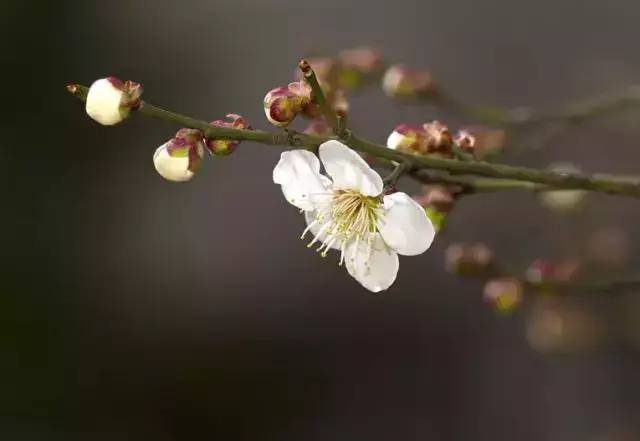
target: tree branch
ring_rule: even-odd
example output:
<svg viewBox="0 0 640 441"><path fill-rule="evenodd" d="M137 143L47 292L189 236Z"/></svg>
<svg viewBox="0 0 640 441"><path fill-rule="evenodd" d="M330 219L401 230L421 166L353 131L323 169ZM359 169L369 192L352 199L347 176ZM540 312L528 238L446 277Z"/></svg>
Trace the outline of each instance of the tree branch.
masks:
<svg viewBox="0 0 640 441"><path fill-rule="evenodd" d="M370 155L374 157L411 165L412 170L438 170L447 172L452 175L474 175L509 180L522 181L539 184L555 189L581 189L617 195L640 198L640 180L614 176L567 173L475 161L464 161L426 156L412 155L396 151L356 136L349 130L345 130L341 137L327 137L296 133L274 133L256 130L243 130L212 126L207 122L162 109L146 102L142 102L137 112L146 116L174 123L182 127L187 127L201 130L209 138L253 141L265 144L303 148L314 150L322 143L330 139L339 139L353 149ZM78 85L69 85L67 90L82 100L86 99L88 88Z"/></svg>

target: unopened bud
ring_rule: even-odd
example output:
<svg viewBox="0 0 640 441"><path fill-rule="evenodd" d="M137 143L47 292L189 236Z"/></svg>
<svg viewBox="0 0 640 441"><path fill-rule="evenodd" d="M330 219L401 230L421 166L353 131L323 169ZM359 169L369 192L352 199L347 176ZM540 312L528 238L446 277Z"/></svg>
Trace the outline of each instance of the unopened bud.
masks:
<svg viewBox="0 0 640 441"><path fill-rule="evenodd" d="M546 207L551 210L559 212L568 212L577 211L584 207L586 197L587 193L583 190L574 190L568 189L566 190L556 190L540 192L538 195L540 202ZM558 163L550 166L550 170L563 173L578 173L580 170L572 164L568 163Z"/></svg>
<svg viewBox="0 0 640 441"><path fill-rule="evenodd" d="M424 135L424 127L417 125L399 124L389 136L387 140L387 147L403 152L414 152L419 151L421 142Z"/></svg>
<svg viewBox="0 0 640 441"><path fill-rule="evenodd" d="M88 92L86 100L86 111L89 116L100 124L108 126L116 124L127 118L131 110L137 108L140 104L140 97L142 93L142 88L140 84L129 81L124 82L114 77L110 77L97 80L92 84Z"/></svg>
<svg viewBox="0 0 640 441"><path fill-rule="evenodd" d="M223 156L231 154L241 142L237 140L221 139L214 139L206 138L206 146L211 154ZM237 129L251 129L250 125L247 122L242 116L235 114L229 114L225 116L229 121L220 120L216 120L210 123L212 126Z"/></svg>
<svg viewBox="0 0 640 441"><path fill-rule="evenodd" d="M434 91L435 87L433 79L429 72L416 70L402 65L395 65L388 68L384 75L382 85L384 92L389 96L394 98L409 99L415 99L429 94Z"/></svg>
<svg viewBox="0 0 640 441"><path fill-rule="evenodd" d="M312 93L311 87L304 81L291 83L286 87L279 87L274 89L267 93L264 99L264 108L267 119L274 125L278 127L284 127L290 124L293 120L305 107L311 103Z"/></svg>
<svg viewBox="0 0 640 441"><path fill-rule="evenodd" d="M496 153L501 151L504 147L506 140L506 132L501 129L496 129L480 126L469 126L458 131L454 138L454 143L463 151L474 154L475 159L481 160Z"/></svg>
<svg viewBox="0 0 640 441"><path fill-rule="evenodd" d="M408 124L402 124L397 126L387 139L387 147L406 153L427 155L428 154L438 154L448 156L452 155L453 140L451 135L447 126L438 121L434 121L420 126Z"/></svg>
<svg viewBox="0 0 640 441"><path fill-rule="evenodd" d="M439 121L435 120L433 122L424 124L423 127L426 134L425 145L426 153L438 153L447 155L451 154L453 143L453 139L447 126Z"/></svg>
<svg viewBox="0 0 640 441"><path fill-rule="evenodd" d="M523 287L521 282L514 278L505 277L497 279L489 280L485 285L483 293L484 300L497 312L505 314L514 311L521 303L523 299Z"/></svg>
<svg viewBox="0 0 640 441"><path fill-rule="evenodd" d="M204 141L202 137L202 133L198 130L190 129L180 129L173 138L158 148L154 154L153 159L154 165L159 174L164 178L170 181L179 182L183 182L191 180L199 167L204 154Z"/></svg>
<svg viewBox="0 0 640 441"><path fill-rule="evenodd" d="M490 248L484 244L480 243L474 244L454 244L448 247L445 253L445 268L451 273L464 276L478 276L486 274L491 268L494 261L494 255Z"/></svg>

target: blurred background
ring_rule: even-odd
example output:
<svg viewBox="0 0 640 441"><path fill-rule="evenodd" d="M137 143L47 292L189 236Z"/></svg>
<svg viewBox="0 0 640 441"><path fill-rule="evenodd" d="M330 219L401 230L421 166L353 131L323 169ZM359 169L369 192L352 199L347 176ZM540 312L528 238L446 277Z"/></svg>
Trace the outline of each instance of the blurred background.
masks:
<svg viewBox="0 0 640 441"><path fill-rule="evenodd" d="M499 316L481 300L482 284L445 273L442 254L451 241L484 241L510 264L521 268L540 255L561 258L581 253L590 233L623 230L628 272L638 265L640 208L635 200L592 195L581 213L567 218L545 210L531 194L515 193L469 197L460 202L433 248L423 256L402 259L399 279L388 292L371 296L330 259L322 260L298 239L304 221L271 181L271 174L281 150L246 142L229 158L207 158L197 177L185 186L168 183L155 173L151 159L155 148L173 135L177 127L139 117L109 130L87 118L80 103L65 92L63 85L111 75L143 82L147 101L209 121L235 111L259 128L269 128L261 109L264 92L290 81L298 58L363 45L379 47L387 60L429 68L445 88L468 102L553 109L582 98L617 91L640 81L640 52L638 48L640 3L633 1L396 0L320 1L259 0L111 1L4 1L0 3L3 94L0 175L4 177L0 293L0 440L186 440L190 439L277 440L584 440L623 441L640 439L640 292L609 296L577 296L550 303L530 298L514 314ZM536 167L570 159L585 170L632 174L638 172L638 115L602 119L563 133L550 146L504 160ZM375 87L351 99L351 127L371 139L383 141L396 124L441 119L454 126L469 122L426 105L393 104Z"/></svg>

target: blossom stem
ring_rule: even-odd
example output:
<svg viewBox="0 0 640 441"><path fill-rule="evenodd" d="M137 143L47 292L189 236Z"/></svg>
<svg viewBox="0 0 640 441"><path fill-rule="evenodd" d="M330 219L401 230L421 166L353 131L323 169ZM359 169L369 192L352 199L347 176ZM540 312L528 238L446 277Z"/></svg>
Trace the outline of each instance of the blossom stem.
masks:
<svg viewBox="0 0 640 441"><path fill-rule="evenodd" d="M334 130L338 134L342 133L346 128L341 122L336 114L330 106L319 83L316 75L311 66L307 60L302 59L299 62L298 66L302 73L305 79L311 87L313 92L313 96L327 122Z"/></svg>
<svg viewBox="0 0 640 441"><path fill-rule="evenodd" d="M207 138L252 141L270 145L287 146L314 150L322 143L330 139L338 139L353 149L380 159L410 164L413 170L437 170L447 172L451 175L473 175L513 181L522 181L530 184L541 184L548 189L580 189L617 195L640 198L640 180L617 176L568 173L476 161L463 161L452 159L413 155L400 152L358 137L346 128L342 135L336 137L318 136L292 132L273 133L259 130L244 130L213 126L206 122L162 109L146 102L142 102L136 113L177 124L182 127L187 127L201 130ZM67 87L68 91L82 100L86 99L88 87L73 84Z"/></svg>
<svg viewBox="0 0 640 441"><path fill-rule="evenodd" d="M391 173L382 180L386 186L395 186L400 178L406 173L410 171L412 167L410 163L406 162L401 162L396 165Z"/></svg>

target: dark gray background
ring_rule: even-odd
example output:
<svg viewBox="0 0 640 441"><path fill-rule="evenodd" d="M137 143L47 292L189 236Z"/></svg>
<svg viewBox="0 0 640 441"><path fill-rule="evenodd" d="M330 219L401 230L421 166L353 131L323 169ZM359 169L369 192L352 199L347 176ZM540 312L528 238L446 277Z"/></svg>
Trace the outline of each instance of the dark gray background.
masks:
<svg viewBox="0 0 640 441"><path fill-rule="evenodd" d="M430 67L443 85L470 102L554 108L581 97L619 90L639 80L640 3L633 1L293 1L69 1L27 2L6 0L0 4L3 95L0 175L7 178L1 190L3 199L0 306L0 434L6 440L186 440L190 439L311 440L638 440L640 360L633 346L614 340L596 352L544 355L531 349L523 331L528 309L509 317L497 317L480 300L481 285L445 274L442 261L447 242L483 239L516 267L538 256L565 256L580 248L580 233L601 226L624 226L634 238L640 214L636 201L594 196L586 213L568 221L552 216L526 194L480 196L465 200L452 215L449 228L425 256L401 259L399 279L389 292L372 297L330 259L322 260L297 240L304 221L270 181L279 149L246 143L232 157L208 159L196 179L185 185L168 184L155 173L151 159L154 149L174 133L175 127L137 117L117 128L105 129L87 118L77 100L65 95L63 86L70 81L85 83L110 74L143 82L147 100L196 117L215 120L230 112L242 113L258 128L267 128L260 103L266 91L289 81L298 58L364 44L382 48L388 60ZM555 160L573 159L585 169L637 174L639 133L634 120L600 121L562 135L551 148L508 160L539 167ZM397 123L443 118L454 126L465 121L424 106L405 106L390 103L374 88L352 100L353 129L381 141ZM634 302L588 300L588 308L614 312L605 319L606 327L617 321L616 311L639 311Z"/></svg>

